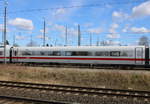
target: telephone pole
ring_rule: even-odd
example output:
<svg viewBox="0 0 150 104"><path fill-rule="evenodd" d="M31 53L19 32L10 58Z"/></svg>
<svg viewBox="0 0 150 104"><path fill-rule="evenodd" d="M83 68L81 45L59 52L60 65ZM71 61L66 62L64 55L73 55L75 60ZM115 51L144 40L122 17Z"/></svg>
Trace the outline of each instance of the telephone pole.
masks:
<svg viewBox="0 0 150 104"><path fill-rule="evenodd" d="M43 36L43 45L45 48L45 29L46 25L45 20L44 18L44 23Z"/></svg>
<svg viewBox="0 0 150 104"><path fill-rule="evenodd" d="M6 25L7 21L7 3L8 2L4 1L5 4L3 5L5 5L4 10L4 35L3 33L4 37L3 35L4 41L3 39L4 45L4 63L6 64L7 63L6 60L6 41L7 29L6 30L7 26L6 28L7 23Z"/></svg>

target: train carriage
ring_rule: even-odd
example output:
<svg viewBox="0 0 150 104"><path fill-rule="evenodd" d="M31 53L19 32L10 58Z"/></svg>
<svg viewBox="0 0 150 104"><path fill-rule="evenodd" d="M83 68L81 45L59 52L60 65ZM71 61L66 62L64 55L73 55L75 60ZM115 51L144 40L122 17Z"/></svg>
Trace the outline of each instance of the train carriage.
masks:
<svg viewBox="0 0 150 104"><path fill-rule="evenodd" d="M4 62L4 46L0 46L0 62ZM10 58L10 46L7 45L6 48L6 61L9 62Z"/></svg>
<svg viewBox="0 0 150 104"><path fill-rule="evenodd" d="M123 65L142 65L149 64L149 58L145 58L147 57L145 53L149 51L144 47L146 46L79 46L81 47L75 46L68 46L66 47L15 47L10 50L12 50L12 54L11 61L14 62L26 62L45 63L63 63L90 64L96 64Z"/></svg>

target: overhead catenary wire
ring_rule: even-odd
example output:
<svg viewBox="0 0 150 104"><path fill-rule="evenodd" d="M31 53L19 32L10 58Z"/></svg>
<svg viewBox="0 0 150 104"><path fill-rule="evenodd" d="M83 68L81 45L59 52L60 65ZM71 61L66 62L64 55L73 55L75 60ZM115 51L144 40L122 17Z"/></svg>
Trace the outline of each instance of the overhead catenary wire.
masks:
<svg viewBox="0 0 150 104"><path fill-rule="evenodd" d="M60 7L46 8L32 9L28 9L16 11L12 11L6 12L9 14L21 13L25 13L28 12L26 13L33 12L38 12L50 10L64 9L79 8L85 8L96 7L100 7L106 5L124 5L129 4L140 3L146 1L150 1L150 0L136 0L134 1L119 2L113 2L105 3L107 2L103 3L91 4L83 5L79 5L65 6Z"/></svg>
<svg viewBox="0 0 150 104"><path fill-rule="evenodd" d="M30 13L35 12L44 11L51 10L64 9L79 8L81 7L82 8L94 7L98 7L108 4L114 5L123 4L124 6L124 3L126 4L133 3L138 3L144 1L148 1L146 0L138 0L140 1L132 2L134 1L130 2L125 2L127 3L123 2L117 3L102 3L96 4L82 5L67 6L61 7L55 7L57 8L53 7L55 8L40 9L31 9L16 11L11 11L7 12L8 14L23 13L27 13L32 12ZM141 33L135 33L131 32L121 33L113 33L106 32L102 33L98 33L101 34L150 34L146 32L144 33L145 32Z"/></svg>

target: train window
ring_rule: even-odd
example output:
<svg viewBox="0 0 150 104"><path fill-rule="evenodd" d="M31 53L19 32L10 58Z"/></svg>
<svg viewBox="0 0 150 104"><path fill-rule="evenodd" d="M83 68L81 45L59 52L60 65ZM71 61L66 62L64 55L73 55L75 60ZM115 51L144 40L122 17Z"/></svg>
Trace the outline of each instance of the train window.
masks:
<svg viewBox="0 0 150 104"><path fill-rule="evenodd" d="M3 51L0 51L0 55L3 55Z"/></svg>
<svg viewBox="0 0 150 104"><path fill-rule="evenodd" d="M95 52L95 55L98 56L110 56L110 53L106 51L102 51L100 52Z"/></svg>
<svg viewBox="0 0 150 104"><path fill-rule="evenodd" d="M33 56L40 55L40 52L38 51L32 51L32 54Z"/></svg>
<svg viewBox="0 0 150 104"><path fill-rule="evenodd" d="M136 52L136 56L141 57L142 55L143 57L142 52L141 50L137 50Z"/></svg>
<svg viewBox="0 0 150 104"><path fill-rule="evenodd" d="M126 56L127 57L128 56L128 52L123 51L123 52L120 53L120 56Z"/></svg>
<svg viewBox="0 0 150 104"><path fill-rule="evenodd" d="M93 54L91 52L81 51L69 51L64 53L66 54L64 55L69 56L91 56Z"/></svg>
<svg viewBox="0 0 150 104"><path fill-rule="evenodd" d="M47 56L52 56L53 54L53 52L49 51L42 51L41 50L40 55Z"/></svg>
<svg viewBox="0 0 150 104"><path fill-rule="evenodd" d="M53 51L52 55L55 56L61 56L61 52L59 51Z"/></svg>
<svg viewBox="0 0 150 104"><path fill-rule="evenodd" d="M48 56L52 56L53 54L52 50L51 52L50 50L48 53Z"/></svg>
<svg viewBox="0 0 150 104"><path fill-rule="evenodd" d="M65 52L65 56L72 56L72 52Z"/></svg>
<svg viewBox="0 0 150 104"><path fill-rule="evenodd" d="M91 53L89 52L83 51L79 51L81 52L72 52L72 56L91 56Z"/></svg>
<svg viewBox="0 0 150 104"><path fill-rule="evenodd" d="M33 55L31 53L33 52L27 51L22 51L22 55ZM15 57L16 55L16 50L15 52Z"/></svg>
<svg viewBox="0 0 150 104"><path fill-rule="evenodd" d="M46 52L42 52L41 50L40 55L44 56L45 54L46 56Z"/></svg>
<svg viewBox="0 0 150 104"><path fill-rule="evenodd" d="M120 56L120 51L111 51L110 54L110 56Z"/></svg>

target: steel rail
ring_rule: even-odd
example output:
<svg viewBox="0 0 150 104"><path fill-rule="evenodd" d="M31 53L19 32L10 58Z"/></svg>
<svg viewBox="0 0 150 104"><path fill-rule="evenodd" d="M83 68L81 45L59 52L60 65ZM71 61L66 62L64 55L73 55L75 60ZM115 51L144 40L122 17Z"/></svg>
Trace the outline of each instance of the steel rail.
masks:
<svg viewBox="0 0 150 104"><path fill-rule="evenodd" d="M70 103L58 101L54 101L42 100L30 98L24 97L10 96L4 96L0 95L0 98L5 99L15 100L20 101L34 102L38 103L51 104L70 104Z"/></svg>
<svg viewBox="0 0 150 104"><path fill-rule="evenodd" d="M22 82L18 82L4 81L0 81L0 86L12 87L23 88L28 88L33 89L44 90L64 92L75 93L83 94L94 95L103 96L101 95L114 96L120 97L118 96L124 97L137 98L141 98L150 99L150 93L149 91L145 91L131 90L126 90L114 89L98 88L94 88L82 87L70 86L58 85L42 84L28 83Z"/></svg>

